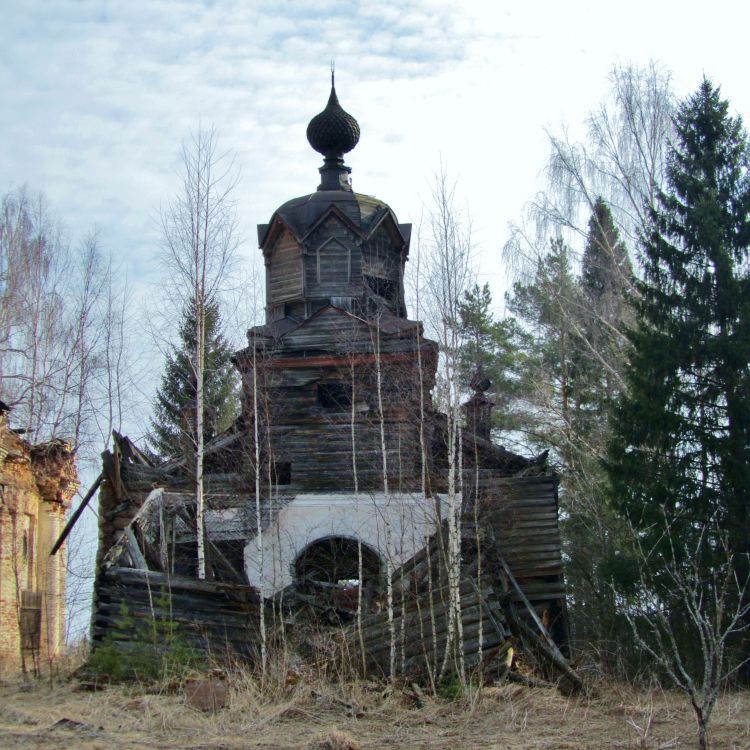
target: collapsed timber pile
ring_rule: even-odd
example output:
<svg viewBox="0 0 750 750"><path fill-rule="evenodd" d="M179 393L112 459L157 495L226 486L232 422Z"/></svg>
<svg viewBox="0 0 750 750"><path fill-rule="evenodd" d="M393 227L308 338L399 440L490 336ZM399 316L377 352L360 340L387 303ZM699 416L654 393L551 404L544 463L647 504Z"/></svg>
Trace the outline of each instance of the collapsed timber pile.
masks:
<svg viewBox="0 0 750 750"><path fill-rule="evenodd" d="M392 572L392 610L389 614L377 558L364 555L361 570L357 570L356 551L333 562L315 558L311 567L329 574L327 579L301 575L274 600L268 599L267 622L271 622L284 610L283 630L291 638L302 619L294 617L294 609L303 603L315 614L319 624L339 626L348 621L349 640L354 652L361 648L370 674L432 679L463 662L467 669L499 664L510 649L525 648L549 674L566 675L568 669L563 656L566 646L565 600L557 512L557 479L540 460L519 462L514 476L501 476L509 459L497 447L484 443L482 464L465 469L459 586L460 634L450 584L447 556L448 532L445 520L422 548ZM195 504L188 485L169 487L169 477L125 437L115 433L112 450L105 452L100 487L100 549L91 636L95 647L106 641L134 642L156 622L169 622L185 633L192 646L215 655L236 654L252 660L258 653L259 596L255 587L250 586L236 555L223 555L227 538L240 537L240 550L255 530L247 514L233 524L212 522L207 525L210 580L197 581L194 572L195 540L194 528ZM234 494L232 502L225 474L213 476L207 504L217 513L235 512L251 498ZM478 455L478 447L467 443L466 464ZM353 623L359 602L362 606L361 631ZM372 580L375 585L361 595L358 588ZM349 583L361 573L363 578L356 588ZM339 565L331 575L326 565Z"/></svg>
<svg viewBox="0 0 750 750"><path fill-rule="evenodd" d="M256 590L247 584L235 565L227 560L217 546L213 546L211 580L197 580L194 574L194 557L185 552L185 535L194 543L195 503L188 492L167 492L162 488L143 490L142 476L158 477L160 473L149 458L135 447L129 439L114 432L112 449L103 453L103 471L71 520L73 524L87 501L99 488L100 542L95 583L91 634L93 650L106 643L124 651L155 639L165 642L176 633L186 645L215 659L235 658L254 659L258 648L259 597ZM128 471L140 479L129 484ZM69 522L61 541L73 525Z"/></svg>
<svg viewBox="0 0 750 750"><path fill-rule="evenodd" d="M566 690L578 690L582 685L561 651L565 649L564 589L560 559L556 504L550 503L557 481L550 475L505 481L502 491L494 481L489 503L482 500L482 484L475 512L463 521L460 572L451 586L447 549L449 533L445 521L423 549L392 574L392 613L384 610L364 618L360 626L350 631L351 646L362 648L368 670L386 675L397 674L410 678L429 677L430 682L462 665L467 671L477 667L500 672L507 667L511 650L523 649L543 675L563 679Z"/></svg>

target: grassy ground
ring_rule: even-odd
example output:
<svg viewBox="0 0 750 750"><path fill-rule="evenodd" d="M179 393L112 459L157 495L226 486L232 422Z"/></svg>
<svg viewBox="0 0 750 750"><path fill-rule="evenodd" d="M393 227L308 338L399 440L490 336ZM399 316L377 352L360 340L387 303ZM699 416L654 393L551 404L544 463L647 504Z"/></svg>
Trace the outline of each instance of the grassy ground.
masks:
<svg viewBox="0 0 750 750"><path fill-rule="evenodd" d="M426 697L423 702L407 691L391 690L378 683L358 683L342 687L299 684L261 693L254 679L242 676L231 681L227 706L215 712L202 712L188 706L184 686L155 691L134 687L111 687L94 692L79 689L74 680L55 684L7 679L0 683L0 748L80 748L84 750L118 750L128 748L227 750L256 748L344 750L359 748L458 748L560 750L618 748L649 749L696 748L694 723L684 697L674 693L638 691L611 685L597 687L588 698L566 698L553 689L531 688L510 684L484 688L479 695L462 702ZM713 717L712 750L750 749L750 693L731 693L723 696Z"/></svg>

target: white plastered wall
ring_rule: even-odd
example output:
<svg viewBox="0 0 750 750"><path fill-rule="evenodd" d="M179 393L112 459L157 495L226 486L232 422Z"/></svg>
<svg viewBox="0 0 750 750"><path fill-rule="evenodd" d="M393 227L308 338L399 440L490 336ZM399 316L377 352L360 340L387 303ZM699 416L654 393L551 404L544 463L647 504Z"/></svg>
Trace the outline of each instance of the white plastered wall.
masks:
<svg viewBox="0 0 750 750"><path fill-rule="evenodd" d="M259 589L265 597L271 596L292 583L294 578L293 565L300 552L316 541L334 536L349 538L361 541L378 552L385 570L385 560L390 557L394 569L414 555L425 543L425 539L435 531L438 508L446 504L419 494L403 493L385 495L381 493L354 495L350 493L310 493L297 495L292 501L281 509L271 524L262 532L259 547L257 538L250 539L245 548L245 567L249 583Z"/></svg>

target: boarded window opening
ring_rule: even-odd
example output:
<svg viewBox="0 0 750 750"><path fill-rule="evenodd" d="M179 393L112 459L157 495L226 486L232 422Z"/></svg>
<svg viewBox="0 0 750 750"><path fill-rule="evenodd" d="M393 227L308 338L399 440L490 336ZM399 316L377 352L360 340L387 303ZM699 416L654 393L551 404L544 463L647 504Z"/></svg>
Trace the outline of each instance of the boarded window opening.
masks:
<svg viewBox="0 0 750 750"><path fill-rule="evenodd" d="M337 285L348 284L351 279L351 257L350 250L334 239L317 249L317 282L322 285Z"/></svg>
<svg viewBox="0 0 750 750"><path fill-rule="evenodd" d="M40 592L28 590L21 591L21 601L19 627L21 638L21 647L24 651L36 654L39 652L41 639L41 614L42 596Z"/></svg>

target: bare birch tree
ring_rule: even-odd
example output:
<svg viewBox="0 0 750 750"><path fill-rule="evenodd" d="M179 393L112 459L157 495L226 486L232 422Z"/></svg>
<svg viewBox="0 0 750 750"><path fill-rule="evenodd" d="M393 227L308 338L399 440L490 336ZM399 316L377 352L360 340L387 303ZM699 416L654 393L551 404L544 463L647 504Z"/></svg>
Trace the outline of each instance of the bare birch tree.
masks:
<svg viewBox="0 0 750 750"><path fill-rule="evenodd" d="M425 237L420 235L424 254L425 282L431 304L424 307L426 319L440 346L437 393L438 407L446 415L447 503L446 513L448 530L447 551L450 625L441 674L447 668L449 656L453 648L460 680L465 684L460 588L462 516L463 502L461 461L462 437L460 365L459 361L463 335L460 319L460 304L474 280L470 225L465 222L455 202L455 185L450 182L442 165L434 180L431 206L428 211Z"/></svg>
<svg viewBox="0 0 750 750"><path fill-rule="evenodd" d="M93 408L93 386L96 367L100 367L101 327L97 315L103 289L102 259L95 234L90 234L77 248L70 245L59 222L51 212L42 194L31 195L25 188L3 196L0 221L0 378L4 398L14 410L14 418L24 429L32 442L58 437L72 438L76 449L87 432Z"/></svg>
<svg viewBox="0 0 750 750"><path fill-rule="evenodd" d="M238 244L237 219L233 192L239 180L233 157L219 151L217 132L212 128L206 131L200 127L182 146L182 181L179 190L171 202L161 212L161 224L163 239L163 260L169 275L171 301L183 306L186 300L191 300L196 312L195 350L192 363L196 385L195 407L191 419L191 430L195 451L195 474L197 555L198 577L202 579L206 577L203 476L204 430L205 328L207 307L220 296Z"/></svg>
<svg viewBox="0 0 750 750"><path fill-rule="evenodd" d="M98 234L92 230L79 241L70 242L67 230L52 211L43 195L21 187L0 198L0 385L3 399L12 406L12 419L32 444L59 437L69 441L76 451L78 471L84 488L88 486L103 443L108 441L113 428L120 428L123 413L130 411L136 392L130 370L126 321L130 300L118 272L100 246ZM80 634L90 605L90 589L93 578L94 528L80 523L66 543L67 584L56 588L53 596L67 599L67 636ZM39 557L41 581L45 590L50 571L48 564Z"/></svg>
<svg viewBox="0 0 750 750"><path fill-rule="evenodd" d="M584 239L588 231L587 222L599 199L603 199L611 209L618 230L632 248L636 243L665 176L667 147L673 132L672 117L675 105L670 72L652 61L647 67L615 66L610 74L611 87L607 98L590 113L586 121L586 138L581 141L571 140L565 130L562 134L547 132L551 152L544 170L547 185L527 206L525 225L512 227L512 233L504 254L518 268L535 264L538 258L535 247L544 252L550 236L562 235L569 244L576 246L576 238Z"/></svg>

